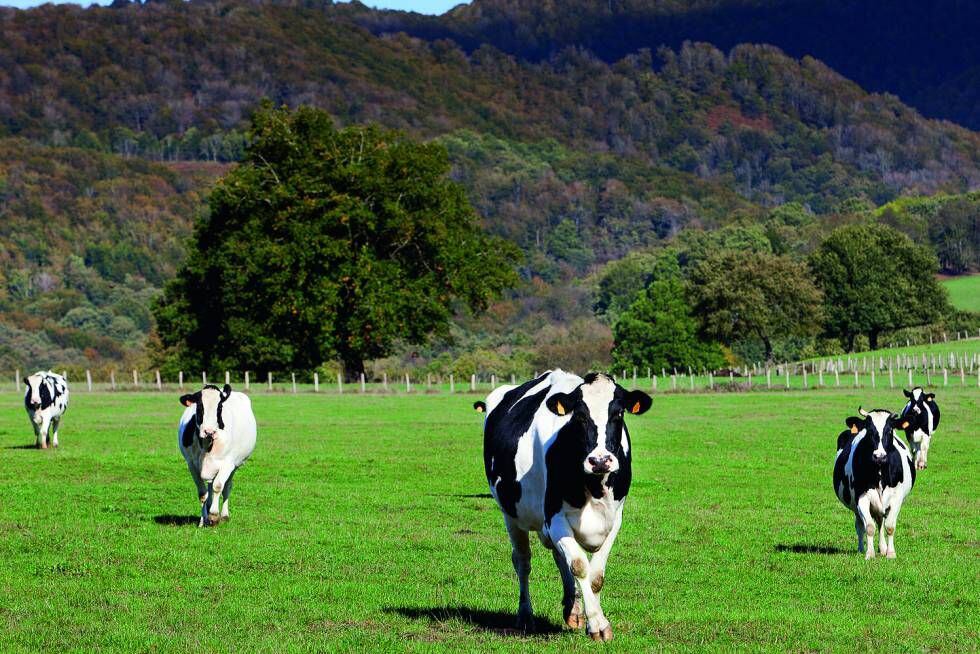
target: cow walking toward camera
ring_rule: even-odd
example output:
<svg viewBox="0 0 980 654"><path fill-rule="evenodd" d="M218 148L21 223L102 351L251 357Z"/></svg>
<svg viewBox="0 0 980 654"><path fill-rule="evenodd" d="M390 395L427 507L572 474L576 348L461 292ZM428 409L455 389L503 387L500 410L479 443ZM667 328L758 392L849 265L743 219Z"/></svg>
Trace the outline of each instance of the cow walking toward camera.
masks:
<svg viewBox="0 0 980 654"><path fill-rule="evenodd" d="M180 420L178 431L178 446L185 459L196 488L201 507L200 526L211 525L229 517L229 499L235 472L253 452L256 439L256 424L249 397L241 392L233 392L230 385L226 384L223 389L208 384L195 393L181 396L180 401L186 408ZM220 496L224 501L219 512Z"/></svg>
<svg viewBox="0 0 980 654"><path fill-rule="evenodd" d="M902 418L908 422L905 433L914 458L916 468L920 470L927 468L927 457L932 437L939 424L940 414L938 405L935 401L935 395L931 393L925 393L921 387L917 387L910 391L902 389L904 394L908 401L901 414Z"/></svg>
<svg viewBox="0 0 980 654"><path fill-rule="evenodd" d="M883 410L866 411L859 409L860 417L849 417L845 421L849 429L839 435L833 477L834 489L840 501L854 512L859 552L864 552L867 560L875 557L874 538L877 529L879 536L879 552L889 558L895 558L894 534L900 510L906 497L914 485L915 471L909 450L900 438L896 438L895 431L907 427L907 421L899 415Z"/></svg>
<svg viewBox="0 0 980 654"><path fill-rule="evenodd" d="M26 386L24 404L35 433L37 448L47 449L49 436L53 447L59 447L58 432L61 420L68 407L69 394L67 380L62 376L49 371L40 371L22 380Z"/></svg>
<svg viewBox="0 0 980 654"><path fill-rule="evenodd" d="M529 591L531 553L529 535L532 530L552 553L562 579L564 619L571 628L585 627L593 640L612 640L612 628L601 608L599 594L604 585L607 560L621 524L624 504L631 482L631 442L623 419L626 414L643 414L651 405L651 398L641 391L626 391L607 375L591 373L584 378L556 369L522 385L500 387L475 407L486 412L484 431L484 464L489 487L503 514L512 547L512 560L519 582L518 629L533 630L533 613Z"/></svg>

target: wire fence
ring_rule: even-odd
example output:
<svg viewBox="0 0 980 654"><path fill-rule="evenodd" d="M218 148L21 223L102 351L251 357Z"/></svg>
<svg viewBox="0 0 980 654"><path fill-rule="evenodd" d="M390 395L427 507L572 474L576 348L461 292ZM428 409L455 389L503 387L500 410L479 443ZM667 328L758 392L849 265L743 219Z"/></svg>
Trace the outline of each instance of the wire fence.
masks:
<svg viewBox="0 0 980 654"><path fill-rule="evenodd" d="M965 387L980 388L980 353L974 352L924 352L877 356L873 355L828 357L810 361L767 365L760 363L722 370L662 369L658 373L648 368L642 372L637 368L613 372L620 384L657 393L706 392L734 392L847 388L891 388L920 386L931 388ZM467 376L405 373L368 379L363 375L355 382L345 381L340 374L328 379L316 372L269 373L259 376L252 372L190 373L179 372L174 379L167 379L157 370L110 371L100 377L86 370L75 379L65 371L59 371L68 379L71 391L106 392L120 391L179 392L199 388L205 384L231 384L237 389L252 393L379 394L485 394L503 384L515 384L525 381L513 375L503 379L494 374L474 374ZM21 370L16 370L13 379L15 389L23 389Z"/></svg>

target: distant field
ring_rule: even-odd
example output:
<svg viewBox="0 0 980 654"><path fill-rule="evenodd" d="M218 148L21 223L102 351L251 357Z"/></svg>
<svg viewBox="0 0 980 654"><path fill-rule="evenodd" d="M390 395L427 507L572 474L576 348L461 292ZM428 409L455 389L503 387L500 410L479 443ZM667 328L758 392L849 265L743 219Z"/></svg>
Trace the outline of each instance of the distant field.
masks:
<svg viewBox="0 0 980 654"><path fill-rule="evenodd" d="M230 522L202 531L192 525L199 504L176 445L176 394L77 393L63 426L59 451L37 451L17 393L0 393L7 410L0 415L0 651L348 651L352 652L599 651L586 636L561 630L560 583L550 555L535 541L532 593L541 634L525 638L510 631L518 594L501 518L484 485L481 455L481 417L471 411L472 396L256 395L260 439L252 460L237 474ZM859 405L899 409L903 399L896 389L739 394L657 395L651 413L631 420L635 470L624 526L610 559L602 603L617 636L603 651L689 650L864 651L885 647L893 652L976 650L980 637L980 586L978 579L980 493L979 390L974 388L941 390L942 425L930 452L930 468L920 476L897 525L898 560L865 561L856 552L852 515L834 498L830 478L837 434Z"/></svg>
<svg viewBox="0 0 980 654"><path fill-rule="evenodd" d="M958 309L977 312L980 312L980 274L956 277L948 279L942 281L943 286L948 290L952 304Z"/></svg>

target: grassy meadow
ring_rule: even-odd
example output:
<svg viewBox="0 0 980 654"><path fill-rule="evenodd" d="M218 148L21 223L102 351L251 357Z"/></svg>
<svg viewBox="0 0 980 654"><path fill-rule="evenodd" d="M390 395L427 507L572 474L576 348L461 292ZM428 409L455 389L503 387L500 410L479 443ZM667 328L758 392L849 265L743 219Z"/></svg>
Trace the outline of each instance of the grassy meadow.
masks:
<svg viewBox="0 0 980 654"><path fill-rule="evenodd" d="M236 476L229 521L211 529L196 529L197 495L176 446L177 394L76 392L62 428L60 450L38 451L18 393L0 393L6 409L0 417L0 651L270 651L531 651L758 650L781 651L976 651L980 637L980 458L977 387L938 389L942 420L928 462L902 512L895 538L899 559L866 561L856 553L853 517L835 498L830 482L837 435L858 406L899 409L902 393L883 389L657 395L650 413L632 419L634 480L621 533L610 558L602 603L616 638L605 647L561 628L560 583L550 555L535 541L531 591L540 633L527 637L511 632L518 588L499 511L487 494L481 459L481 418L470 406L476 395L254 395L259 428L257 451Z"/></svg>
<svg viewBox="0 0 980 654"><path fill-rule="evenodd" d="M980 274L973 274L949 278L942 281L942 285L948 290L951 302L957 309L978 312L980 312Z"/></svg>

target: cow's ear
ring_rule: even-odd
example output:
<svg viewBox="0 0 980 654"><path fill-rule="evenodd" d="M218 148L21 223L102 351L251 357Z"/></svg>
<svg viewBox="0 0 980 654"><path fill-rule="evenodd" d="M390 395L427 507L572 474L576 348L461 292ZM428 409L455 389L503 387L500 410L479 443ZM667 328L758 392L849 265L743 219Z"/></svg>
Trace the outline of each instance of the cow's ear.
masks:
<svg viewBox="0 0 980 654"><path fill-rule="evenodd" d="M223 388L223 395L224 399L227 399L230 395L232 391L232 388L230 384L226 383Z"/></svg>
<svg viewBox="0 0 980 654"><path fill-rule="evenodd" d="M911 392L907 390L903 389L903 392L906 397L910 399L913 397Z"/></svg>
<svg viewBox="0 0 980 654"><path fill-rule="evenodd" d="M546 405L549 410L556 415L561 416L568 415L572 409L572 401L570 395L563 393L557 393L547 398Z"/></svg>
<svg viewBox="0 0 980 654"><path fill-rule="evenodd" d="M30 386L27 376L23 378L23 383L28 386Z"/></svg>
<svg viewBox="0 0 980 654"><path fill-rule="evenodd" d="M476 412L482 413L486 411L486 404L481 401L477 401L473 403L473 407Z"/></svg>
<svg viewBox="0 0 980 654"><path fill-rule="evenodd" d="M649 395L642 391L636 390L628 392L624 399L624 406L629 413L635 415L640 415L646 412L652 405L652 399Z"/></svg>
<svg viewBox="0 0 980 654"><path fill-rule="evenodd" d="M858 433L863 425L865 419L853 416L846 418L845 423L850 429L852 433Z"/></svg>
<svg viewBox="0 0 980 654"><path fill-rule="evenodd" d="M934 401L935 399L935 395L934 393L930 393L925 395L925 400L930 401Z"/></svg>
<svg viewBox="0 0 980 654"><path fill-rule="evenodd" d="M180 397L180 403L186 407L192 406L197 403L197 398L196 394L185 394Z"/></svg>

